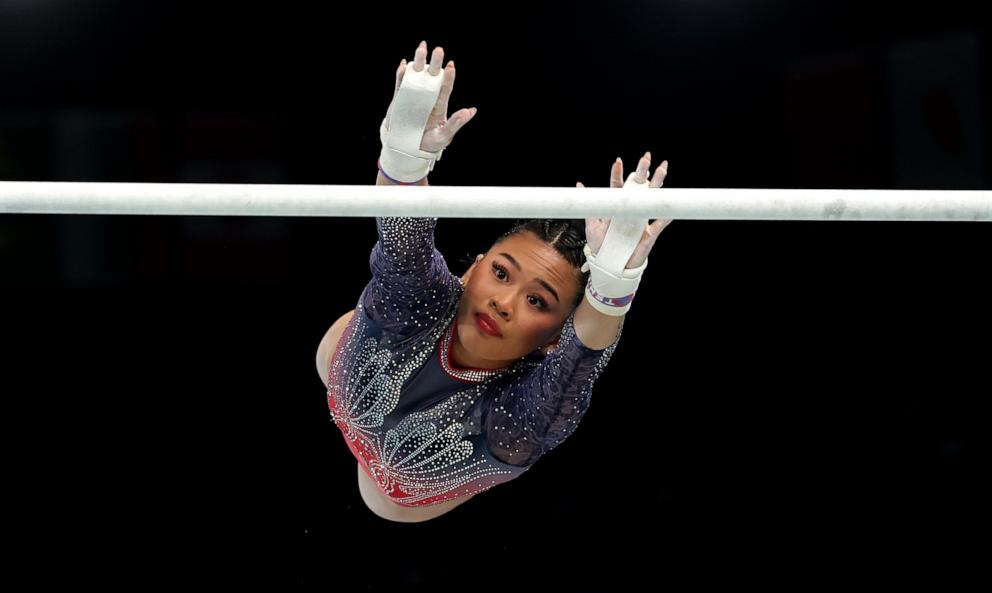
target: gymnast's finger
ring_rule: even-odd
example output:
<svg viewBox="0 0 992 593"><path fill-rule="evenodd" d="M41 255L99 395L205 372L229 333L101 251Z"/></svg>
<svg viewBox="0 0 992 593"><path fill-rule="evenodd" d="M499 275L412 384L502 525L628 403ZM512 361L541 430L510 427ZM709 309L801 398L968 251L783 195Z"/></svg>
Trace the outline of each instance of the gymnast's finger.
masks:
<svg viewBox="0 0 992 593"><path fill-rule="evenodd" d="M635 180L638 183L643 183L647 180L647 176L650 164L650 152L646 152L644 156L639 161L636 169Z"/></svg>
<svg viewBox="0 0 992 593"><path fill-rule="evenodd" d="M414 70L418 72L422 72L426 64L427 48L426 41L422 41L415 52Z"/></svg>
<svg viewBox="0 0 992 593"><path fill-rule="evenodd" d="M443 126L442 133L446 142L450 142L456 133L469 121L473 118L476 112L476 108L466 108L458 111L451 116Z"/></svg>
<svg viewBox="0 0 992 593"><path fill-rule="evenodd" d="M444 79L443 77L438 99L438 105L443 106L445 111L452 91L455 78L455 65L453 61L449 61L443 72Z"/></svg>
<svg viewBox="0 0 992 593"><path fill-rule="evenodd" d="M649 187L652 188L659 188L663 186L663 183L668 171L668 162L666 159L657 167L651 180Z"/></svg>
<svg viewBox="0 0 992 593"><path fill-rule="evenodd" d="M618 157L611 168L610 187L613 188L623 188L623 168L621 159Z"/></svg>
<svg viewBox="0 0 992 593"><path fill-rule="evenodd" d="M435 76L439 74L441 70L441 66L443 62L444 52L442 47L437 46L432 53L429 70L429 75Z"/></svg>
<svg viewBox="0 0 992 593"><path fill-rule="evenodd" d="M401 84L402 79L407 65L406 59L403 59L400 64L397 70L396 75L396 82L394 90L394 96Z"/></svg>

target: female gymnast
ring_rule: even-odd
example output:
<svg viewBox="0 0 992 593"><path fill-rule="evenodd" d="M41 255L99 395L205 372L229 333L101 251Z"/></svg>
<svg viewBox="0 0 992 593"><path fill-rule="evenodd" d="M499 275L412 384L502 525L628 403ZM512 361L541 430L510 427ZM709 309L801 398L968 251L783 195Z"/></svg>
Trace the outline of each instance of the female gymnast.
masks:
<svg viewBox="0 0 992 593"><path fill-rule="evenodd" d="M387 521L422 522L444 514L491 487L518 477L572 433L589 406L592 386L612 356L620 336L625 316L656 237L672 221L660 218L628 234L632 252L621 274L613 275L595 262L611 225L609 219L563 220L523 220L505 233L459 277L452 274L433 240L436 218L377 217L378 240L370 256L372 279L362 292L355 309L340 317L324 335L317 352L317 369L326 387L330 415L356 458L359 492L370 510ZM435 47L428 65L426 40L417 47L411 70L403 59L397 69L394 96L379 130L382 143L377 184L428 185L426 176L459 130L477 114L474 107L446 115L455 76L454 61L442 68L444 49ZM625 186L620 158L611 167L611 187L660 188L667 172L667 161L659 165L648 183L650 153L644 154Z"/></svg>

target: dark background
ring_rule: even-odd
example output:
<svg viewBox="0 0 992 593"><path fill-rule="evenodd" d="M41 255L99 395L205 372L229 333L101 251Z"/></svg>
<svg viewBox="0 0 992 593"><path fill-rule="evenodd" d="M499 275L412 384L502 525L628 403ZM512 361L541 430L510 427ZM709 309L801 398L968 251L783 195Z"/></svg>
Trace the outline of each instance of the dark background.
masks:
<svg viewBox="0 0 992 593"><path fill-rule="evenodd" d="M354 461L331 420L314 362L317 344L332 322L352 307L371 276L367 258L377 238L373 218L93 216L0 215L0 331L8 532L16 543L13 561L33 583L338 584L345 590L386 590L398 585L471 589L544 583L670 585L686 577L694 583L871 584L938 578L943 590L978 567L988 458L979 456L990 365L988 259L992 237L988 223L899 222L675 221L658 241L614 359L595 386L594 404L574 435L526 474L427 524L395 524L377 518L360 502ZM708 0L481 4L84 2L0 0L0 178L8 180L329 184L374 184L379 124L391 99L396 67L424 38L459 66L450 109L479 108L430 176L434 185L606 186L613 158L632 165L644 150L670 162L668 187L990 189L990 29L978 3ZM435 242L459 275L462 255L484 252L511 220L442 219Z"/></svg>

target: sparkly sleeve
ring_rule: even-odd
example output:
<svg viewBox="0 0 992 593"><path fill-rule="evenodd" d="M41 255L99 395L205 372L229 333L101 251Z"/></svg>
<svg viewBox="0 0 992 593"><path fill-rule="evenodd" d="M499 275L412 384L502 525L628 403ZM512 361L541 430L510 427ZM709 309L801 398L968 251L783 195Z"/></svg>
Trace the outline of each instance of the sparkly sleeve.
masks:
<svg viewBox="0 0 992 593"><path fill-rule="evenodd" d="M402 338L408 337L428 327L437 320L449 305L457 280L450 272L443 256L434 246L434 232L438 218L376 217L378 240L372 250L369 262L373 278L362 292L360 303L368 318L390 333Z"/></svg>
<svg viewBox="0 0 992 593"><path fill-rule="evenodd" d="M495 397L484 412L483 422L490 450L497 459L511 465L528 466L570 436L589 407L593 385L611 358L622 332L623 322L613 343L603 350L593 350L583 345L574 332L574 311L563 327L559 347L542 361L540 365L530 370Z"/></svg>

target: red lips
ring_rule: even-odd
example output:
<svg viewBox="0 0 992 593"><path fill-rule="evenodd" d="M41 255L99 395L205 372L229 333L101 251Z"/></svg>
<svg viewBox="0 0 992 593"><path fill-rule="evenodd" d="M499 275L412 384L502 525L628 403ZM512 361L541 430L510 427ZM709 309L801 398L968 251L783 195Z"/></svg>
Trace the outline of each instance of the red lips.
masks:
<svg viewBox="0 0 992 593"><path fill-rule="evenodd" d="M480 312L476 317L477 324L483 332L496 337L501 337L501 334L494 320L488 316Z"/></svg>

